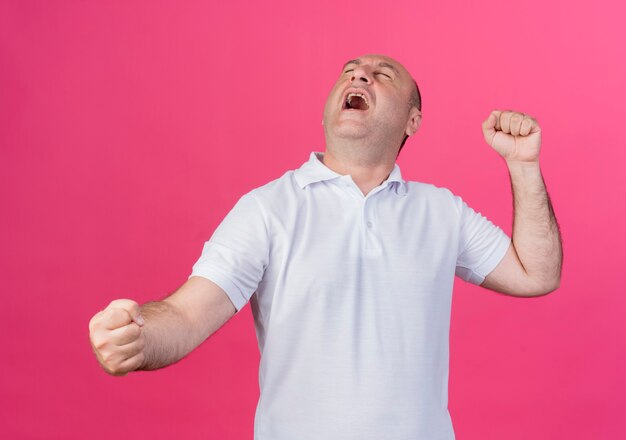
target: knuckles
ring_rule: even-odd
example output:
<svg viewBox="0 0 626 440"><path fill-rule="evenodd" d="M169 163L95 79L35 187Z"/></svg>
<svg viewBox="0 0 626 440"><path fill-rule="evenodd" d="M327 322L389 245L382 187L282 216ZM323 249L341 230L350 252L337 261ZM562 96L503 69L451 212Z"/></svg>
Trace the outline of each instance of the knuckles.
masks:
<svg viewBox="0 0 626 440"><path fill-rule="evenodd" d="M103 369L109 374L113 376L122 376L126 375L129 371L125 369L118 365L107 366L103 365Z"/></svg>
<svg viewBox="0 0 626 440"><path fill-rule="evenodd" d="M91 341L92 345L98 352L102 352L105 349L109 342L107 339L101 337L101 336L96 334L91 337Z"/></svg>
<svg viewBox="0 0 626 440"><path fill-rule="evenodd" d="M92 317L89 323L89 327L90 333L92 333L102 324L103 320L102 316L104 312L105 311L100 311Z"/></svg>
<svg viewBox="0 0 626 440"><path fill-rule="evenodd" d="M109 369L114 368L118 365L119 354L115 352L111 351L106 351L103 353L101 353L101 357L103 365L106 365Z"/></svg>
<svg viewBox="0 0 626 440"><path fill-rule="evenodd" d="M117 299L110 302L106 309L124 309L132 315L139 310L139 304L133 300L127 299Z"/></svg>
<svg viewBox="0 0 626 440"><path fill-rule="evenodd" d="M115 329L109 328L112 323L116 326L127 318L140 308L136 302L126 299L119 299L113 301L103 310L95 314L89 322L89 338L97 359L102 368L109 374L115 376L122 376L133 370L131 365L122 366L124 362L132 357L142 353L145 346L145 339L142 334L140 327L132 322L132 319L128 319L128 323ZM132 364L137 363L133 360Z"/></svg>
<svg viewBox="0 0 626 440"><path fill-rule="evenodd" d="M482 127L485 132L489 129L493 129L509 134L517 134L523 131L529 131L535 126L537 131L539 129L537 120L529 115L524 113L511 110L493 110L487 119L482 122ZM495 125L494 127L490 121L492 116L495 116Z"/></svg>
<svg viewBox="0 0 626 440"><path fill-rule="evenodd" d="M115 375L124 375L129 372L127 369L123 368L121 364L125 359L122 353L115 350L107 349L99 352L98 360L101 366L108 374Z"/></svg>

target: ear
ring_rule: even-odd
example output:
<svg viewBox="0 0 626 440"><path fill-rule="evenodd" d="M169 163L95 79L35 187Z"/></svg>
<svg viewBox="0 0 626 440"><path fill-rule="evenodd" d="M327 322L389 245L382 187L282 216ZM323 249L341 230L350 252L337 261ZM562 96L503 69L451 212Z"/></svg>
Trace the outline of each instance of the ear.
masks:
<svg viewBox="0 0 626 440"><path fill-rule="evenodd" d="M409 118L406 125L405 134L411 136L416 133L420 126L422 118L422 114L420 110L415 107L411 107L409 114Z"/></svg>

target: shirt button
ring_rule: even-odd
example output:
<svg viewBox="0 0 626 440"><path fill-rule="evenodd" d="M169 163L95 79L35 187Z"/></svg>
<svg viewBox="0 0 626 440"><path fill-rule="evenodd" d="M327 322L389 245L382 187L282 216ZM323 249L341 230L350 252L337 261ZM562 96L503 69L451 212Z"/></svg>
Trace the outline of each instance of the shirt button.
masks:
<svg viewBox="0 0 626 440"><path fill-rule="evenodd" d="M373 226L372 222L370 221L369 221L366 223L368 228L372 228Z"/></svg>

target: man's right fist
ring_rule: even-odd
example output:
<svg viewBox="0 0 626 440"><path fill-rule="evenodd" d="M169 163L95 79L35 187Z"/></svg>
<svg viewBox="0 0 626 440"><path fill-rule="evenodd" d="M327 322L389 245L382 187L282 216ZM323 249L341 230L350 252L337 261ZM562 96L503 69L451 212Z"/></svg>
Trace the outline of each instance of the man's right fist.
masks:
<svg viewBox="0 0 626 440"><path fill-rule="evenodd" d="M91 344L99 362L107 373L117 376L125 375L141 366L144 360L144 354L145 338L142 331L144 320L140 313L139 305L134 301L127 299L119 299L111 302L106 309L94 315L89 324Z"/></svg>

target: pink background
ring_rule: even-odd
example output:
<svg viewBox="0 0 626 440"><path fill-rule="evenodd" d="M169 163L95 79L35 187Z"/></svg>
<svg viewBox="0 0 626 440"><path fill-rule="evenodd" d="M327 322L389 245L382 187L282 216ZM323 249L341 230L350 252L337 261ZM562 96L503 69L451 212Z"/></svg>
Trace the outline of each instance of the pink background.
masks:
<svg viewBox="0 0 626 440"><path fill-rule="evenodd" d="M448 187L511 234L511 192L505 163L483 141L480 124L493 108L520 110L537 118L543 130L542 168L562 230L565 254L562 287L548 296L529 299L508 297L457 281L452 310L450 408L457 439L625 439L624 245L625 57L624 8L620 2L526 2L374 1L234 2L219 6L210 2L112 1L1 2L0 11L0 266L2 301L0 308L0 437L5 438L172 438L251 439L258 392L258 350L249 306L181 363L159 371L117 378L106 375L95 361L88 342L88 319L115 298L128 297L141 302L164 297L185 281L206 240L241 195L301 165L311 150L323 151L322 108L343 61L367 53L387 53L404 63L420 84L424 104L422 129L407 144L398 161L405 177Z"/></svg>

